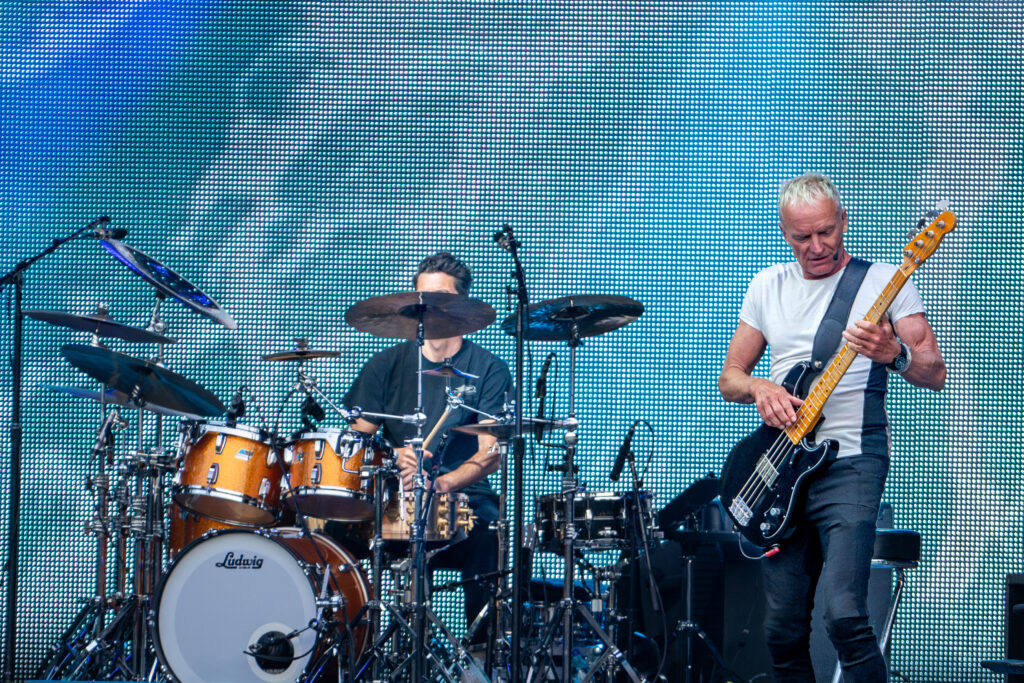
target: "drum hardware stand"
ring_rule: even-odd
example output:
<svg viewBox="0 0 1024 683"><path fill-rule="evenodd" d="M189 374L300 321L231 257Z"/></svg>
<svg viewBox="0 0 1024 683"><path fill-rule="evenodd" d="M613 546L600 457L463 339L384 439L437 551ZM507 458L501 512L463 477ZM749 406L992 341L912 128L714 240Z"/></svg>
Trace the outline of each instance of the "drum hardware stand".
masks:
<svg viewBox="0 0 1024 683"><path fill-rule="evenodd" d="M516 239L510 226L506 224L493 237L500 248L510 254L514 263L513 277L516 285L506 287L507 294L516 298L515 353L515 393L514 408L515 412L514 433L511 440L513 467L513 549L512 564L513 568L511 597L512 607L512 623L510 643L510 679L516 683L523 680L522 669L521 629L523 608L522 599L525 577L523 564L525 539L524 534L524 483L525 441L523 435L524 377L525 340L526 336L526 313L529 301L524 268L519 257L520 242Z"/></svg>
<svg viewBox="0 0 1024 683"><path fill-rule="evenodd" d="M116 408L108 412L105 407L106 385L100 393L100 409L103 422L97 433L97 439L93 447L91 460L98 460L98 474L86 478L86 489L93 493L95 514L86 526L86 531L96 536L97 546L95 591L93 596L84 600L85 604L73 620L72 624L49 651L46 661L38 668L35 677L50 679L64 674L67 668L78 660L90 637L96 637L104 630L106 613L111 605L107 593L107 560L111 523L108 511L110 483L105 467L108 459L113 456L113 433L129 426ZM94 336L94 344L99 340Z"/></svg>
<svg viewBox="0 0 1024 683"><path fill-rule="evenodd" d="M570 323L571 332L568 342L570 354L569 381L569 412L565 423L567 430L564 436L564 464L554 467L562 471L562 494L564 498L564 567L563 596L558 606L550 629L540 649L545 650L554 636L556 623L561 620L563 650L562 683L572 683L573 677L572 655L573 651L573 629L574 617L578 614L590 627L607 648L604 654L587 673L585 680L589 680L599 666L603 666L608 657L614 658L615 662L634 683L646 680L636 672L611 638L600 626L587 606L577 599L574 591L577 529L575 525L575 500L579 485L575 475L577 470L574 461L578 444L577 430L578 422L575 416L575 383L577 350L582 344L575 307L569 306L554 319Z"/></svg>
<svg viewBox="0 0 1024 683"><path fill-rule="evenodd" d="M352 630L369 609L366 605L351 619L345 614L343 593L336 583L331 587L333 592L328 596L329 585L335 582L327 561L310 529L307 516L301 509L299 502L295 496L289 496L296 518L296 524L304 538L308 540L318 559L318 565L324 569L323 585L317 603L319 607L315 628L322 634L327 633L330 637L320 663L310 665L306 673L300 681L312 681L317 678L331 655L338 655L339 680L343 680L341 649L344 639L348 638L350 645ZM305 390L308 399L315 393L323 398L331 407L348 420L354 421L353 414L335 405L317 386L316 379L304 372L300 359L297 370L297 379L283 401L277 412L274 426L268 431L276 463L281 472L284 492L291 491L291 480L290 471L283 456L283 442L277 433L280 417L289 400L300 390ZM335 621L335 616L326 621L323 616L326 609L336 610L340 609L347 628L341 633L326 630L323 624ZM349 667L354 671L357 662L354 657L348 656ZM257 656L251 645L247 654ZM238 415L244 415L244 405Z"/></svg>
<svg viewBox="0 0 1024 683"><path fill-rule="evenodd" d="M411 680L417 682L425 680L428 659L438 670L438 674L451 681L442 657L428 646L425 638L429 624L442 633L455 650L455 665L461 670L480 669L464 652L454 636L430 608L426 585L427 569L427 552L425 536L426 518L429 513L429 500L423 497L433 495L433 486L428 491L423 473L424 450L427 441L422 437L426 416L423 411L423 349L425 338L423 317L425 307L422 303L416 306L417 328L415 342L417 349L417 407L412 415L397 415L363 412L359 407L345 411L328 400L329 405L350 423L362 415L383 419L399 420L416 426L416 436L405 443L413 448L417 464L412 487L414 498L412 531L410 539L410 559L392 566L392 572L396 579L396 594L400 594L397 578L402 573L410 574L408 604L412 612L411 624L393 605L380 603L374 608L379 612L382 606L387 608L393 620L387 631L379 636L370 649L372 653L401 629L412 636L413 643L412 652L406 660L411 666ZM375 526L374 553L379 552L382 516L381 506L383 496L377 495L378 507L375 511ZM449 392L449 405L438 427L450 411L461 403L461 392ZM379 661L374 660L374 680L378 680ZM406 666L404 662L392 670L391 674ZM404 510L404 499L399 504L400 510ZM491 420L495 416L480 412ZM379 569L374 569L375 579ZM435 428L428 439L436 432Z"/></svg>

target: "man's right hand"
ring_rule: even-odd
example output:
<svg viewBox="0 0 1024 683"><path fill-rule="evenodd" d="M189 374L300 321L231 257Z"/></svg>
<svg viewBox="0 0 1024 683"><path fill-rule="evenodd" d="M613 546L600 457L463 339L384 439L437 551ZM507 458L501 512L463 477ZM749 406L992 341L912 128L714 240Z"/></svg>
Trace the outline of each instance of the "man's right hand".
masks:
<svg viewBox="0 0 1024 683"><path fill-rule="evenodd" d="M763 378L753 378L750 389L758 412L765 424L778 429L782 429L796 423L796 411L804 401L792 395L781 386Z"/></svg>
<svg viewBox="0 0 1024 683"><path fill-rule="evenodd" d="M413 447L408 445L395 449L396 461L401 473L404 490L411 490L413 482L413 477L416 472L417 460ZM424 449L424 460L433 457L433 453Z"/></svg>

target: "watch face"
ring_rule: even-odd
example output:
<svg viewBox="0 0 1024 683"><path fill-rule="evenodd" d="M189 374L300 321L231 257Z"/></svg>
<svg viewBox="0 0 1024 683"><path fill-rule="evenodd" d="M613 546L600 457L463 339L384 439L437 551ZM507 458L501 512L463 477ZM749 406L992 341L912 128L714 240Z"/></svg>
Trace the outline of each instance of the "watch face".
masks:
<svg viewBox="0 0 1024 683"><path fill-rule="evenodd" d="M896 372L903 372L908 366L909 360L906 346L901 345L901 350L899 355L892 361L891 365Z"/></svg>

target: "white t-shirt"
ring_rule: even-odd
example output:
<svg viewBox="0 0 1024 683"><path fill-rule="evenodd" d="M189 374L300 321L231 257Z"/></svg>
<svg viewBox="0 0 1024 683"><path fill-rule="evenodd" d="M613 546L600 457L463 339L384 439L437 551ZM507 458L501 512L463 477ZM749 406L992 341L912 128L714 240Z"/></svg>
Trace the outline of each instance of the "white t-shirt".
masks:
<svg viewBox="0 0 1024 683"><path fill-rule="evenodd" d="M765 268L755 276L748 287L740 312L740 320L760 331L768 343L770 358L770 380L780 384L793 365L811 358L814 337L845 268L829 277L818 280L806 280L797 261ZM837 385L823 408L823 418L814 440L818 442L828 438L837 439L840 445L839 458L866 453L888 456L888 424L884 406L887 375L884 365L858 355ZM875 263L870 266L852 306L846 326L864 318L898 268L889 264ZM922 300L914 283L908 281L886 313L891 322L924 311Z"/></svg>

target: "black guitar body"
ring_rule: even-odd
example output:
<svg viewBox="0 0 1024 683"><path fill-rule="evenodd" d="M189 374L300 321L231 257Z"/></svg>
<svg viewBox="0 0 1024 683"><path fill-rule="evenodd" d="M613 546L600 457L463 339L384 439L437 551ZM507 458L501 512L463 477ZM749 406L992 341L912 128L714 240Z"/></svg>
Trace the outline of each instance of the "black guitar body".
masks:
<svg viewBox="0 0 1024 683"><path fill-rule="evenodd" d="M753 544L765 548L782 541L792 530L792 516L806 480L828 462L834 459L838 451L838 442L830 439L818 444L811 443L812 433L795 445L782 430L763 425L732 447L721 476L721 502L740 533ZM793 395L804 396L814 375L808 363L800 363L787 374L783 386Z"/></svg>

